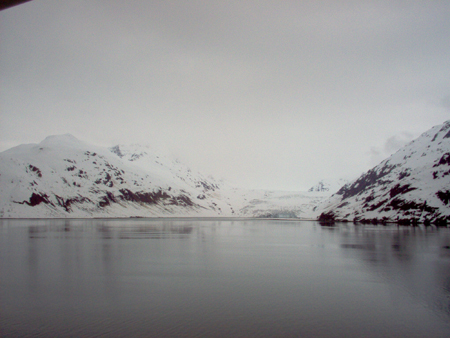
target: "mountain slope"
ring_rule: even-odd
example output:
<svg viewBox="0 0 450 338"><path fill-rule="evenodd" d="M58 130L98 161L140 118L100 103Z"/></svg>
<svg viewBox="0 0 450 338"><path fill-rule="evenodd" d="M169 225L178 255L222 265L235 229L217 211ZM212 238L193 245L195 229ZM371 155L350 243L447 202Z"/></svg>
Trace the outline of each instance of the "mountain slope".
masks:
<svg viewBox="0 0 450 338"><path fill-rule="evenodd" d="M289 217L312 218L313 207L327 196L327 192L288 192L240 189L195 171L171 156L158 153L149 147L138 145L117 145L109 149L90 145L77 139L71 135L50 136L38 144L22 145L0 153L0 217L6 218L17 217L133 217L196 216L260 217Z"/></svg>
<svg viewBox="0 0 450 338"><path fill-rule="evenodd" d="M319 219L323 221L332 220L413 223L421 222L428 223L445 223L450 220L450 120L441 125L435 126L351 183L345 185L336 193L318 207L317 211L321 213Z"/></svg>
<svg viewBox="0 0 450 338"><path fill-rule="evenodd" d="M110 151L120 157L124 162L148 173L156 174L166 182L177 182L178 186L182 187L183 191L188 192L197 203L203 207L198 211L200 216L232 216L236 215L230 199L234 195L229 192L230 188L225 182L206 176L199 172L193 170L183 163L169 154L163 154L158 152L150 147L137 144L131 145L119 145L109 148Z"/></svg>
<svg viewBox="0 0 450 338"><path fill-rule="evenodd" d="M146 171L121 159L106 149L89 145L80 141L71 135L50 136L38 144L22 145L0 153L0 193L2 197L0 201L0 217L80 217L151 216L172 215L196 213L209 207L197 197L205 191L204 186L194 190L180 179L169 181L162 173Z"/></svg>

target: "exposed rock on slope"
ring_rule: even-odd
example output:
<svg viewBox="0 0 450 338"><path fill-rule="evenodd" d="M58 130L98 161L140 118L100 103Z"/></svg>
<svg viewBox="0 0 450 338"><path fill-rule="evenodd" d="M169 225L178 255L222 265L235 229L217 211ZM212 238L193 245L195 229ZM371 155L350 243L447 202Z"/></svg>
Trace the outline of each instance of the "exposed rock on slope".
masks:
<svg viewBox="0 0 450 338"><path fill-rule="evenodd" d="M318 207L320 214L319 220L326 221L340 220L345 221L414 223L435 223L444 224L450 220L450 121L446 121L443 125L435 126L351 183L345 185L336 193Z"/></svg>

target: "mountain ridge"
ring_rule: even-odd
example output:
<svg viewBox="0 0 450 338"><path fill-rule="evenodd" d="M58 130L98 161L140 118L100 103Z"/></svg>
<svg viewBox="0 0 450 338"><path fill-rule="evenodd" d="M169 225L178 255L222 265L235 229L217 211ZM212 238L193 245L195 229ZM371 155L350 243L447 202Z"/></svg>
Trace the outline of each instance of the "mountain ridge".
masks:
<svg viewBox="0 0 450 338"><path fill-rule="evenodd" d="M323 198L327 194L299 192L283 192L241 189L193 170L174 157L159 153L147 146L135 145L118 145L108 148L90 145L69 134L49 136L38 144L21 145L0 153L0 218L17 217L166 217L170 216L279 217L294 217L311 218L313 205Z"/></svg>
<svg viewBox="0 0 450 338"><path fill-rule="evenodd" d="M431 223L438 224L446 224L450 219L450 210L449 206L450 194L450 119L442 124L431 128L355 180L345 185L317 208L320 212L319 220L326 221L381 222L393 222L405 224Z"/></svg>

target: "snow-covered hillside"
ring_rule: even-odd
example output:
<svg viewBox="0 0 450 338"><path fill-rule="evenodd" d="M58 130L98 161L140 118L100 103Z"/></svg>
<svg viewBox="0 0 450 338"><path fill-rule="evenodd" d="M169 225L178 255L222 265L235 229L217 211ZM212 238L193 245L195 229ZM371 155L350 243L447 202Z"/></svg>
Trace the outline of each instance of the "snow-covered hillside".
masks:
<svg viewBox="0 0 450 338"><path fill-rule="evenodd" d="M170 155L159 154L149 147L138 145L118 145L108 149L90 145L79 140L69 134L57 136L51 136L38 144L22 145L0 153L0 217L151 217L174 216L291 217L311 218L313 207L328 194L327 193L307 192L276 192L239 189L193 170Z"/></svg>
<svg viewBox="0 0 450 338"><path fill-rule="evenodd" d="M179 183L187 187L191 190L199 190L213 192L220 189L225 183L221 181L217 181L212 176L207 177L201 173L193 170L183 163L169 154L162 154L153 149L148 146L134 144L132 145L117 145L109 149L113 153L120 157L126 163L131 164L146 172L158 175L166 182L184 182ZM202 193L199 198L203 197Z"/></svg>
<svg viewBox="0 0 450 338"><path fill-rule="evenodd" d="M445 223L450 220L450 121L446 121L443 125L435 126L354 181L344 186L336 193L318 207L316 211L320 212L320 221L336 220L372 222L427 223Z"/></svg>
<svg viewBox="0 0 450 338"><path fill-rule="evenodd" d="M0 154L0 217L85 217L152 216L196 214L201 211L209 209L214 202L213 192L219 187L209 181L194 187L183 180L167 180L167 175L159 171L147 171L129 161L125 161L107 149L93 146L80 141L71 135L51 136L40 143L18 146ZM207 201L203 196L209 196Z"/></svg>

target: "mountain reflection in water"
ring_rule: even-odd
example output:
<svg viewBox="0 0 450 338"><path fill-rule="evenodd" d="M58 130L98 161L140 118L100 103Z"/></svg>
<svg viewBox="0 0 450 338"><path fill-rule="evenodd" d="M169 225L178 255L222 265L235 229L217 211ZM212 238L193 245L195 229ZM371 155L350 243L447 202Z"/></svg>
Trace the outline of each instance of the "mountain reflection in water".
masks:
<svg viewBox="0 0 450 338"><path fill-rule="evenodd" d="M47 336L142 336L275 337L322 336L337 337L360 336L421 337L426 336L445 337L450 335L450 228L339 224L325 228L314 222L238 219L95 219L90 220L0 220L0 335L7 337L34 335Z"/></svg>
<svg viewBox="0 0 450 338"><path fill-rule="evenodd" d="M388 282L403 288L426 306L434 309L447 320L450 320L450 251L448 245L450 238L448 228L431 227L365 226L352 226L346 231L341 231L341 248L352 249L360 249L358 253L359 258L370 267L370 269Z"/></svg>

